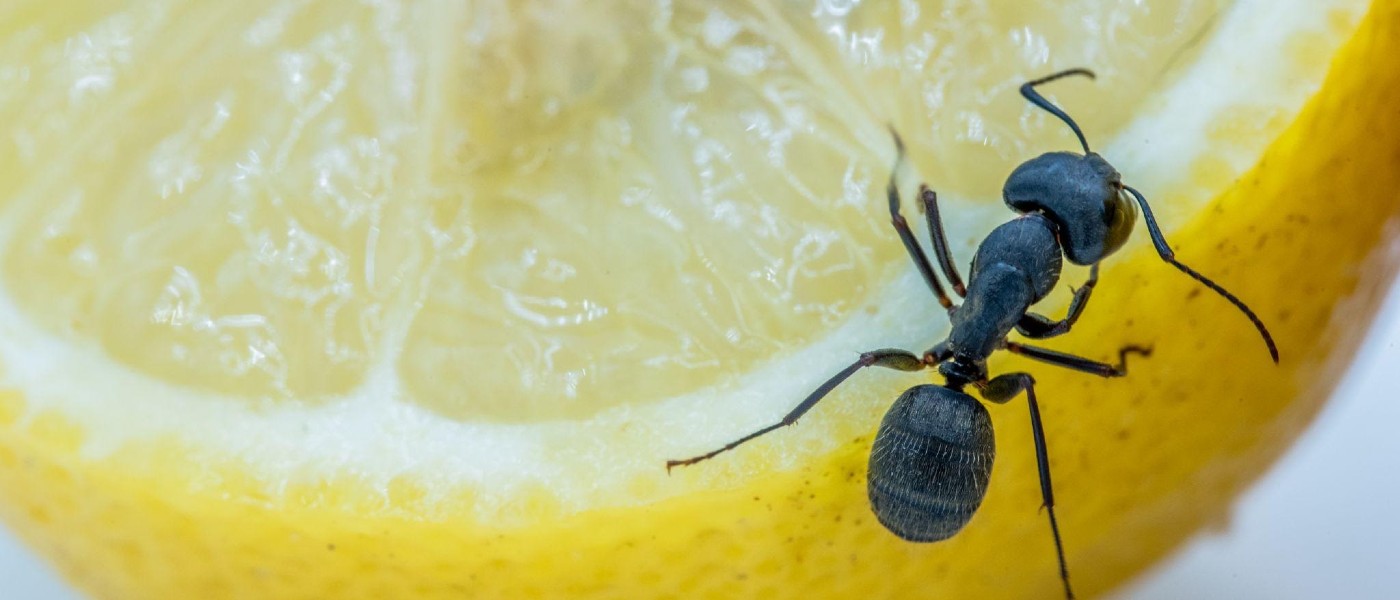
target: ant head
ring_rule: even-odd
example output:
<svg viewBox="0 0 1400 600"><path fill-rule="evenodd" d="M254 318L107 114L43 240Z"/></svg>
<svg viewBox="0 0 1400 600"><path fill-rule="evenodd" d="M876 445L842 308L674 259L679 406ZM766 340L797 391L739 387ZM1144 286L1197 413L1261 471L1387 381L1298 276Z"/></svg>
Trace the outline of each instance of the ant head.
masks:
<svg viewBox="0 0 1400 600"><path fill-rule="evenodd" d="M1075 134L1084 151L1083 155L1067 152L1047 153L1022 164L1009 177L1003 191L1004 201L1019 213L1040 212L1057 225L1060 242L1067 258L1073 263L1084 265L1096 263L1122 246L1131 232L1138 213L1132 199L1125 197L1120 175L1105 159L1090 150L1086 138L1075 121L1036 91L1035 87L1067 76L1078 75L1094 78L1094 73L1086 69L1069 69L1023 84L1019 91L1028 101L1063 121Z"/></svg>
<svg viewBox="0 0 1400 600"><path fill-rule="evenodd" d="M1048 101L1035 90L1036 86L1074 75L1095 78L1093 72L1086 69L1070 69L1027 82L1020 87L1020 94L1034 105L1050 113L1065 123L1075 134L1084 151L1083 155L1066 152L1048 153L1022 164L1009 177L1003 192L1004 200L1012 209L1022 213L1040 212L1057 225L1061 247L1069 261L1083 265L1094 264L1123 245L1131 231L1140 207L1154 246L1161 258L1225 298L1248 317L1264 339L1274 362L1278 362L1277 348L1271 336L1256 314L1239 299L1209 279L1176 260L1156 223L1146 198L1135 189L1122 183L1120 174L1100 156L1092 152L1079 126L1062 110Z"/></svg>
<svg viewBox="0 0 1400 600"><path fill-rule="evenodd" d="M1121 247L1127 240L1137 218L1137 210L1133 200L1124 194L1119 173L1102 157L1092 152L1083 155L1067 152L1051 152L1025 162L1012 172L1003 188L1003 197L1008 206L1020 213L1040 212L1057 225L1060 242L1068 259L1075 264L1087 265L1098 262Z"/></svg>

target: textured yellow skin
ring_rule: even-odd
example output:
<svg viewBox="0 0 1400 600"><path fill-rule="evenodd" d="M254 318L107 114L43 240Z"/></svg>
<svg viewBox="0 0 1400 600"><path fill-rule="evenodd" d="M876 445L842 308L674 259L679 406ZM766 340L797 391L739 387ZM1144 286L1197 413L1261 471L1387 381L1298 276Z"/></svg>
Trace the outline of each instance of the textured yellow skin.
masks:
<svg viewBox="0 0 1400 600"><path fill-rule="evenodd" d="M0 515L81 589L106 598L821 597L1055 597L1059 590L1049 532L1042 512L1024 402L991 407L1000 443L998 464L984 506L965 530L948 542L920 545L901 542L876 524L865 501L866 435L794 472L774 473L752 487L704 492L643 507L547 517L529 527L505 530L469 520L451 506L425 507L411 482L380 495L351 480L299 490L273 502L239 468L185 459L185 448L156 444L92 462L76 455L82 433L52 414L17 427L25 399L11 391L0 396ZM1121 343L1155 344L1151 359L1133 361L1128 379L1108 381L1008 359L993 361L994 373L1027 367L1039 382L1065 543L1077 591L1087 597L1111 588L1223 513L1238 492L1268 465L1318 410L1354 351L1396 266L1384 249L1400 204L1400 151L1400 71L1388 68L1400 44L1400 7L1382 1L1337 58L1326 86L1251 172L1173 237L1182 259L1247 299L1276 335L1283 362L1273 366L1252 327L1228 305L1157 259L1140 229L1126 256L1108 262L1089 312L1056 349L1106 357ZM761 452L738 452L725 460L760 460ZM547 515L559 513L543 501L525 510ZM892 399L899 389L871 390Z"/></svg>

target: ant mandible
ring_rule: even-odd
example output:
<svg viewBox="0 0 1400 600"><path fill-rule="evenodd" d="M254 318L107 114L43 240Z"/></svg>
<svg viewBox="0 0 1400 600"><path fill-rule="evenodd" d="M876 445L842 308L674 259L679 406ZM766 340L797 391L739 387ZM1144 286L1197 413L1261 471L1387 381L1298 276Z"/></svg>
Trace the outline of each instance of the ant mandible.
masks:
<svg viewBox="0 0 1400 600"><path fill-rule="evenodd" d="M899 210L900 201L893 172L886 189L893 226L920 273L951 320L950 335L920 356L898 348L868 351L817 388L781 420L711 452L688 459L667 461L667 469L703 461L797 420L856 371L873 366L906 371L935 367L945 380L943 386L924 384L905 390L885 415L873 443L868 468L868 496L877 520L901 539L927 543L950 538L968 522L985 496L995 452L992 424L986 408L962 390L971 384L987 402L1004 403L1025 392L1029 410L1044 507L1048 513L1065 596L1073 597L1055 510L1047 448L1032 377L1023 371L988 378L986 359L999 349L1049 364L1104 377L1125 376L1127 354L1149 355L1152 349L1131 345L1120 348L1116 365L1006 340L1013 329L1028 338L1041 339L1068 333L1082 313L1097 282L1099 262L1125 244L1140 208L1154 247L1163 260L1218 293L1246 315L1262 336L1275 363L1279 357L1272 336L1254 312L1230 292L1175 259L1143 195L1121 181L1120 174L1101 156L1091 151L1081 130L1067 114L1040 96L1035 87L1072 75L1095 76L1087 69L1070 69L1022 84L1019 91L1028 101L1065 122L1077 137L1085 153L1051 152L1025 162L1013 171L1003 188L1003 199L1020 216L994 229L978 246L965 287L953 262L939 214L936 192L922 185L920 193L937 262L955 293L966 300L955 306L936 276L930 261ZM1090 266L1088 281L1074 292L1065 318L1057 321L1028 310L1047 295L1059 280L1063 257L1074 264ZM897 149L895 172L904 156L904 144L891 128Z"/></svg>

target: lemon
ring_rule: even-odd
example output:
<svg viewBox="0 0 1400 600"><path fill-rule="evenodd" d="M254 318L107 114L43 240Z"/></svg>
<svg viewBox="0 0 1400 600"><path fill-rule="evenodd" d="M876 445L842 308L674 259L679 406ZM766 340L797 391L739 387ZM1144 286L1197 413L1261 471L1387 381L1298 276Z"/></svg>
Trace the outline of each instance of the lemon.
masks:
<svg viewBox="0 0 1400 600"><path fill-rule="evenodd" d="M1381 67L1395 51L1400 12L1384 3L1334 2L1048 2L996 8L968 3L365 2L189 3L155 0L73 6L17 0L0 9L0 328L0 515L79 587L99 597L590 597L875 596L1054 596L1060 589L1023 407L993 407L1002 455L981 512L958 538L931 546L900 541L876 524L865 501L864 467L875 423L898 391L926 378L863 372L794 426L716 459L666 475L665 460L701 453L774 421L858 351L891 345L922 351L947 327L890 229L881 189L894 161L887 122L909 140L912 175L938 189L960 264L990 227L1010 217L995 193L1014 165L1041 152L1075 147L1064 126L1019 101L1016 85L1057 68L1088 65L1101 77L1046 90L1081 122L1095 147L1152 200L1181 258L1249 301L1277 336L1283 361L1274 367L1247 320L1159 260L1141 239L1107 264L1089 312L1057 348L1099 358L1130 342L1157 348L1123 380L1105 381L1036 367L1070 568L1080 592L1103 591L1163 553L1221 510L1313 414L1351 352L1394 265L1382 251L1386 222L1397 210L1399 126L1379 117L1396 104L1400 78ZM1005 359L993 372L1030 367Z"/></svg>

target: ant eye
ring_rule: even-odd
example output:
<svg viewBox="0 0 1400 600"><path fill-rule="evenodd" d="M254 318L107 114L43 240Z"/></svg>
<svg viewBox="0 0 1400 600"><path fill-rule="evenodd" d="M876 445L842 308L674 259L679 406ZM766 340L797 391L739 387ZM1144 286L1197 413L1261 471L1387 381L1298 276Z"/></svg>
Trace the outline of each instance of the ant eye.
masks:
<svg viewBox="0 0 1400 600"><path fill-rule="evenodd" d="M1107 256L1121 247L1127 240L1137 219L1137 209L1132 199L1120 190L1105 202L1104 220L1107 231L1103 255Z"/></svg>

